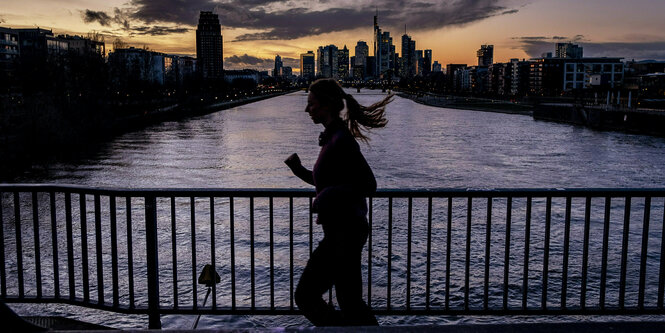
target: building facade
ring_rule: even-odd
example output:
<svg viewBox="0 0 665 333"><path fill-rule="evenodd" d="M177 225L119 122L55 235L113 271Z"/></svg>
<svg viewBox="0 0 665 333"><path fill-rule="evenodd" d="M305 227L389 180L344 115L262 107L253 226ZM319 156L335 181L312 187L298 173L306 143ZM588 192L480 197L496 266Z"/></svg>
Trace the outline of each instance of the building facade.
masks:
<svg viewBox="0 0 665 333"><path fill-rule="evenodd" d="M423 68L423 74L426 75L432 72L432 50L430 49L426 49L425 51L424 49Z"/></svg>
<svg viewBox="0 0 665 333"><path fill-rule="evenodd" d="M343 48L344 49L338 50L338 77L343 79L349 77L349 49L348 49L345 44Z"/></svg>
<svg viewBox="0 0 665 333"><path fill-rule="evenodd" d="M9 79L15 68L15 63L19 56L19 35L17 30L0 27L0 76L2 74L4 79Z"/></svg>
<svg viewBox="0 0 665 333"><path fill-rule="evenodd" d="M320 76L330 78L339 78L338 71L338 48L334 45L328 45L319 47L317 53L317 76Z"/></svg>
<svg viewBox="0 0 665 333"><path fill-rule="evenodd" d="M307 52L300 55L300 76L306 79L310 79L314 78L315 74L315 56L312 50Z"/></svg>
<svg viewBox="0 0 665 333"><path fill-rule="evenodd" d="M109 63L115 73L123 73L128 76L139 80L161 85L165 84L165 77L167 70L167 62L165 62L165 54L138 48L131 47L123 49L115 49L109 55Z"/></svg>
<svg viewBox="0 0 665 333"><path fill-rule="evenodd" d="M283 76L282 70L283 66L283 63L280 56L276 54L274 62L273 77L279 77Z"/></svg>
<svg viewBox="0 0 665 333"><path fill-rule="evenodd" d="M481 45L481 47L477 52L478 62L478 66L488 67L489 66L493 63L493 54L494 46L492 45Z"/></svg>
<svg viewBox="0 0 665 333"><path fill-rule="evenodd" d="M578 45L570 43L555 43L555 57L559 58L574 59L579 59L583 58L583 48Z"/></svg>
<svg viewBox="0 0 665 333"><path fill-rule="evenodd" d="M394 74L395 68L394 58L395 51L395 47L393 44L393 40L389 32L385 32L381 30L378 24L378 15L374 15L374 53L375 63L374 76L377 78L389 79Z"/></svg>
<svg viewBox="0 0 665 333"><path fill-rule="evenodd" d="M209 11L201 11L196 32L196 43L197 59L203 78L210 79L219 79L223 77L223 41L221 31L221 27L218 16Z"/></svg>
<svg viewBox="0 0 665 333"><path fill-rule="evenodd" d="M415 76L417 72L417 61L416 46L415 41L411 39L412 38L405 33L402 37L401 61L400 70L401 68L400 76L404 78L411 78Z"/></svg>

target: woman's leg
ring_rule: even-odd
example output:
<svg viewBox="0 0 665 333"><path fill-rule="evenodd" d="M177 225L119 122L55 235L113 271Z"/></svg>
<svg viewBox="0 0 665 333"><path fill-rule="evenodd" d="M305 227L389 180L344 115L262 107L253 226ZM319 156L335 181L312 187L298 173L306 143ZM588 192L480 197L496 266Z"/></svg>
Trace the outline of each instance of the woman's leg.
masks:
<svg viewBox="0 0 665 333"><path fill-rule="evenodd" d="M335 273L335 287L337 300L341 309L343 318L343 324L349 326L365 326L378 325L376 318L371 312L370 308L364 301L362 297L362 275L361 264L362 250L368 235L367 223L364 219L358 222L342 236L342 241L335 242L336 261L337 261Z"/></svg>
<svg viewBox="0 0 665 333"><path fill-rule="evenodd" d="M328 240L325 238L319 244L312 254L306 266L298 283L295 294L295 300L298 307L306 318L316 326L339 326L341 322L341 314L323 300L322 295L332 287L333 283L334 260Z"/></svg>

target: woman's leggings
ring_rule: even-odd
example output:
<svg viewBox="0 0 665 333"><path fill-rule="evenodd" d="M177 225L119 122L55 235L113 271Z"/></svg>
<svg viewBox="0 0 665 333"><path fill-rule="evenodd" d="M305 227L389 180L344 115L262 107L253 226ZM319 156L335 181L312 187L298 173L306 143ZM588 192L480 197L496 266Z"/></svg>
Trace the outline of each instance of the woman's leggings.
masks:
<svg viewBox="0 0 665 333"><path fill-rule="evenodd" d="M343 225L324 225L324 237L312 254L303 272L295 292L295 301L301 311L315 326L359 326L378 325L377 321L362 297L361 253L368 236L368 225L366 219L360 218ZM326 303L321 296L334 286L335 287L336 297L341 311L336 311L333 306Z"/></svg>

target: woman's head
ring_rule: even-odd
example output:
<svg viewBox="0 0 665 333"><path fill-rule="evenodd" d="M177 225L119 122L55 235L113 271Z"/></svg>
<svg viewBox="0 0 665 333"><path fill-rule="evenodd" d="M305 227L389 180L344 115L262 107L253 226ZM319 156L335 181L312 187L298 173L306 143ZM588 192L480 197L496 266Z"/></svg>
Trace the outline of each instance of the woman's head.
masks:
<svg viewBox="0 0 665 333"><path fill-rule="evenodd" d="M320 106L326 109L337 117L344 107L343 101L345 93L337 81L333 79L319 79L310 85L309 91L311 96L318 102Z"/></svg>
<svg viewBox="0 0 665 333"><path fill-rule="evenodd" d="M358 103L353 96L346 94L342 88L336 80L327 78L317 80L310 85L307 110L315 123L322 123L326 124L326 120L334 119L340 117L340 112L344 109L345 101L347 110L344 119L352 135L364 141L368 141L370 139L362 133L359 125L362 125L362 129L366 131L372 128L378 128L383 127L388 123L384 116L385 112L385 106L392 101L393 95L389 95L382 100L368 107L363 106Z"/></svg>

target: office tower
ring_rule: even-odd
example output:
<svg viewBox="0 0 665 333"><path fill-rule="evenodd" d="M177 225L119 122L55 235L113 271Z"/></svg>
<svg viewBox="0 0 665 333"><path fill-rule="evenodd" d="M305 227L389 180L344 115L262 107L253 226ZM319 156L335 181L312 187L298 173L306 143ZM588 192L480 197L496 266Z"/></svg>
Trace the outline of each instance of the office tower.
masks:
<svg viewBox="0 0 665 333"><path fill-rule="evenodd" d="M454 92L460 90L460 84L458 78L459 77L456 72L463 70L467 67L467 64L447 64L446 67L447 89L448 92Z"/></svg>
<svg viewBox="0 0 665 333"><path fill-rule="evenodd" d="M341 78L345 78L349 76L349 51L345 44L344 49L338 50L338 77Z"/></svg>
<svg viewBox="0 0 665 333"><path fill-rule="evenodd" d="M394 71L395 65L392 60L394 59L395 48L392 44L392 39L389 32L382 32L378 24L378 11L374 18L374 46L375 68L375 75L378 77L387 77L392 75L391 73Z"/></svg>
<svg viewBox="0 0 665 333"><path fill-rule="evenodd" d="M478 62L478 66L480 66L487 67L493 63L493 45L481 45L481 47L477 52Z"/></svg>
<svg viewBox="0 0 665 333"><path fill-rule="evenodd" d="M416 71L417 75L423 75L424 73L424 60L423 51L421 50L416 50Z"/></svg>
<svg viewBox="0 0 665 333"><path fill-rule="evenodd" d="M338 78L338 48L334 45L328 45L319 47L317 53L317 75L330 78Z"/></svg>
<svg viewBox="0 0 665 333"><path fill-rule="evenodd" d="M214 79L223 77L223 51L221 30L221 26L217 14L214 14L210 11L201 11L198 26L196 32L196 40L197 62L204 78Z"/></svg>
<svg viewBox="0 0 665 333"><path fill-rule="evenodd" d="M438 63L438 61L434 61L434 63L432 65L432 72L440 72L442 71L442 67L441 64Z"/></svg>
<svg viewBox="0 0 665 333"><path fill-rule="evenodd" d="M578 45L570 43L555 43L556 49L555 54L557 58L579 59L583 58L583 48Z"/></svg>
<svg viewBox="0 0 665 333"><path fill-rule="evenodd" d="M415 41L411 39L411 37L406 34L402 35L402 51L401 49L402 57L401 72L401 76L407 78L414 77L417 72L417 56L415 46Z"/></svg>
<svg viewBox="0 0 665 333"><path fill-rule="evenodd" d="M283 75L282 70L283 64L280 56L278 55L276 55L274 64L273 77L279 77Z"/></svg>
<svg viewBox="0 0 665 333"><path fill-rule="evenodd" d="M424 50L424 56L423 63L424 65L423 70L423 74L425 75L429 74L432 70L432 51L431 49L428 49Z"/></svg>
<svg viewBox="0 0 665 333"><path fill-rule="evenodd" d="M308 79L314 78L315 74L315 56L312 50L307 52L300 55L300 69L301 77Z"/></svg>
<svg viewBox="0 0 665 333"><path fill-rule="evenodd" d="M369 56L369 48L366 42L362 41L358 41L356 46L355 49L355 53L356 61L355 66L366 66L366 57Z"/></svg>

